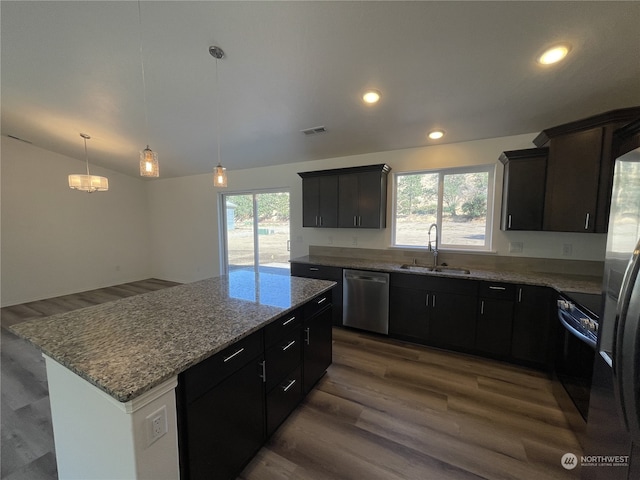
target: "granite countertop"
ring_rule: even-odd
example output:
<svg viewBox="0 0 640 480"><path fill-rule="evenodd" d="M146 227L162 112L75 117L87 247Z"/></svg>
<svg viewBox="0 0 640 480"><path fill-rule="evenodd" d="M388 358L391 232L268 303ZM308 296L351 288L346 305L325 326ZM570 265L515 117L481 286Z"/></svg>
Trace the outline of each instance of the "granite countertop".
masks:
<svg viewBox="0 0 640 480"><path fill-rule="evenodd" d="M23 323L10 327L14 333L32 343L45 354L121 402L127 402L248 335L334 286L334 282L270 274L237 271L229 275L177 286Z"/></svg>
<svg viewBox="0 0 640 480"><path fill-rule="evenodd" d="M594 276L576 275L528 271L524 272L487 270L471 268L469 274L445 272L433 272L423 268L402 269L400 263L367 259L311 255L301 257L291 260L292 263L303 263L337 267L351 269L356 269L394 273L399 273L419 275L424 275L487 281L504 282L551 287L558 291L569 291L596 294L600 294L602 290L602 278Z"/></svg>

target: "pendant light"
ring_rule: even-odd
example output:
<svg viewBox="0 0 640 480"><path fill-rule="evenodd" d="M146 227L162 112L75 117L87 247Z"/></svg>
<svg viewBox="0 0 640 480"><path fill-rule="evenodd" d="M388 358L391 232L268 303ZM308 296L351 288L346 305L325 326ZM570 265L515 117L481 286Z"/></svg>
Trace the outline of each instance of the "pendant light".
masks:
<svg viewBox="0 0 640 480"><path fill-rule="evenodd" d="M224 58L224 52L220 47L214 46L209 46L209 52L216 60L216 68L215 72L216 76L216 127L217 149L217 157L218 163L214 170L214 175L213 182L215 187L227 187L227 181L226 168L222 167L220 156L220 131L219 108L220 99L219 98L218 60Z"/></svg>
<svg viewBox="0 0 640 480"><path fill-rule="evenodd" d="M77 190L89 193L104 191L108 191L108 180L106 177L91 175L89 171L88 155L87 150L87 140L91 138L88 134L80 133L80 135L84 140L84 145L86 165L86 174L72 174L68 176L68 184L71 189Z"/></svg>
<svg viewBox="0 0 640 480"><path fill-rule="evenodd" d="M159 172L158 155L150 149L149 144L147 144L146 148L140 152L140 163L139 172L142 177L159 177ZM141 11L140 0L138 0L139 27L140 41L140 59L143 88L143 96L146 131L146 137L149 138L149 126L146 96L146 87L144 66L143 57L142 26Z"/></svg>

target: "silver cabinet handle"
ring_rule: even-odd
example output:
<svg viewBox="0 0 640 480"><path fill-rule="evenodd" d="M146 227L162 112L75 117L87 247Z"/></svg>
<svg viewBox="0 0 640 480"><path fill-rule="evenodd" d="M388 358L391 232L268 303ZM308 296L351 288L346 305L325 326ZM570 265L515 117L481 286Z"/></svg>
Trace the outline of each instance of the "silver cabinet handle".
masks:
<svg viewBox="0 0 640 480"><path fill-rule="evenodd" d="M318 226L318 217L316 214L315 219L315 225Z"/></svg>
<svg viewBox="0 0 640 480"><path fill-rule="evenodd" d="M296 379L292 380L284 387L283 386L283 391L286 392L296 383Z"/></svg>
<svg viewBox="0 0 640 480"><path fill-rule="evenodd" d="M282 323L282 326L285 326L295 320L297 318L294 316Z"/></svg>
<svg viewBox="0 0 640 480"><path fill-rule="evenodd" d="M310 267L309 270L312 271L319 271L319 268L314 267Z"/></svg>
<svg viewBox="0 0 640 480"><path fill-rule="evenodd" d="M323 222L323 217L321 216L319 216L319 226L322 226Z"/></svg>
<svg viewBox="0 0 640 480"><path fill-rule="evenodd" d="M262 374L258 376L262 379L263 383L266 383L266 361L263 360L260 364L261 365L262 373Z"/></svg>
<svg viewBox="0 0 640 480"><path fill-rule="evenodd" d="M521 303L522 301L522 288L519 288L518 299L518 303Z"/></svg>
<svg viewBox="0 0 640 480"><path fill-rule="evenodd" d="M510 213L508 216L508 224L507 228L510 229L512 225L512 216Z"/></svg>
<svg viewBox="0 0 640 480"><path fill-rule="evenodd" d="M323 297L323 298L317 301L317 305L319 305L326 301L327 299L327 297Z"/></svg>
<svg viewBox="0 0 640 480"><path fill-rule="evenodd" d="M426 299L425 303L426 307L429 307L429 294L426 295Z"/></svg>
<svg viewBox="0 0 640 480"><path fill-rule="evenodd" d="M353 219L353 225L356 226L357 226L357 216L354 216Z"/></svg>
<svg viewBox="0 0 640 480"><path fill-rule="evenodd" d="M362 222L361 221L361 216L358 216L358 226L361 226Z"/></svg>
<svg viewBox="0 0 640 480"><path fill-rule="evenodd" d="M296 342L297 341L293 340L291 342L286 345L287 346L282 347L282 351L286 351L287 350L295 344Z"/></svg>
<svg viewBox="0 0 640 480"><path fill-rule="evenodd" d="M506 290L506 287L498 286L489 286L489 289L495 290L499 290L503 291Z"/></svg>
<svg viewBox="0 0 640 480"><path fill-rule="evenodd" d="M240 354L244 351L244 348L242 348L240 349L231 355L227 357L224 358L223 363L225 363L229 361Z"/></svg>
<svg viewBox="0 0 640 480"><path fill-rule="evenodd" d="M305 328L305 344L309 345L310 343L310 327L306 327L308 328Z"/></svg>
<svg viewBox="0 0 640 480"><path fill-rule="evenodd" d="M435 309L436 303L436 296L434 293L432 296L432 307L434 307Z"/></svg>
<svg viewBox="0 0 640 480"><path fill-rule="evenodd" d="M586 231L589 227L590 213L586 213L585 220L585 224L584 228Z"/></svg>
<svg viewBox="0 0 640 480"><path fill-rule="evenodd" d="M481 312L480 312L482 316L484 313L484 303L485 303L483 299L481 302Z"/></svg>

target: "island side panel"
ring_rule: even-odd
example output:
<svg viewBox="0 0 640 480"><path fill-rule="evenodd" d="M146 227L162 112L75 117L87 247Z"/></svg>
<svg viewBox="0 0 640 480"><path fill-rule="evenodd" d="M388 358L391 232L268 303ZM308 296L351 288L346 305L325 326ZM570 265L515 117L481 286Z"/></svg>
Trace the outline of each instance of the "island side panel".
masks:
<svg viewBox="0 0 640 480"><path fill-rule="evenodd" d="M138 479L159 479L176 480L179 476L175 390L177 378L164 383L140 398L126 403L120 403L49 357L43 354L46 364L59 479L99 479L110 480L115 478ZM147 427L147 417L165 406L168 432L149 445Z"/></svg>

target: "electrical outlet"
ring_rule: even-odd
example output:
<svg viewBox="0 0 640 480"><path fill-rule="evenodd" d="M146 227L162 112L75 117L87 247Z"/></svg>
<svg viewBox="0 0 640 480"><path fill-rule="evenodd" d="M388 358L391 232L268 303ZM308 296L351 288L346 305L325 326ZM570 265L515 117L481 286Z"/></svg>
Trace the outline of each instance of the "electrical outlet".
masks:
<svg viewBox="0 0 640 480"><path fill-rule="evenodd" d="M509 252L512 253L522 253L523 249L523 242L510 242L509 245Z"/></svg>
<svg viewBox="0 0 640 480"><path fill-rule="evenodd" d="M353 237L352 238L352 246L357 246L358 242L358 238L359 237L355 236Z"/></svg>
<svg viewBox="0 0 640 480"><path fill-rule="evenodd" d="M572 244L563 244L563 246L562 255L568 257L572 256Z"/></svg>
<svg viewBox="0 0 640 480"><path fill-rule="evenodd" d="M163 406L146 417L145 421L147 432L147 445L149 446L166 434L168 429L167 422L166 406Z"/></svg>

